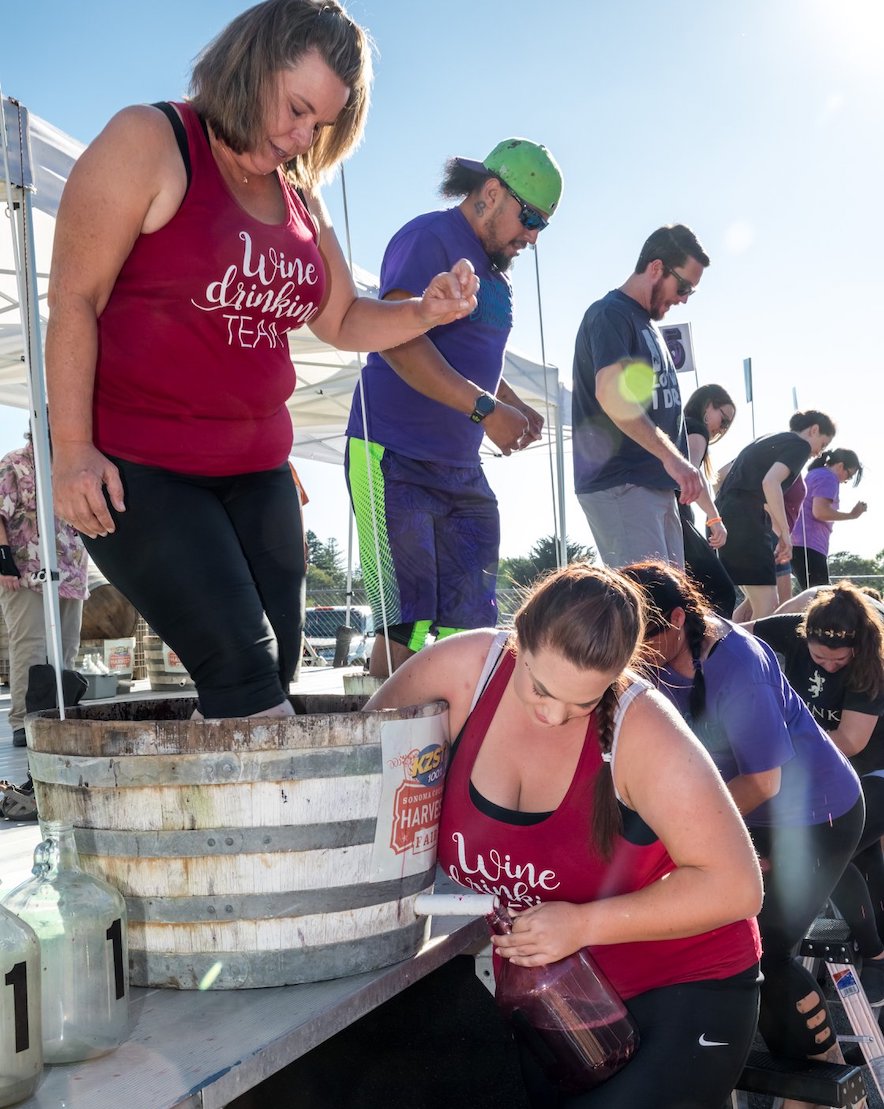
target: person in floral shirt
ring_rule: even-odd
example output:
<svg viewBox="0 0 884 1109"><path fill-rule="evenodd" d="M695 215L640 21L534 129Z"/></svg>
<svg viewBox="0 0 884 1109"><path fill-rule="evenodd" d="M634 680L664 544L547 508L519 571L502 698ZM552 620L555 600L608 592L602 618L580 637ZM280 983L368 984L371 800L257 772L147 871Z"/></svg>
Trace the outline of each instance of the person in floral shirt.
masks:
<svg viewBox="0 0 884 1109"><path fill-rule="evenodd" d="M29 432L26 445L5 455L0 462L0 608L9 634L11 705L9 719L15 746L25 746L24 716L30 666L47 662L43 606L34 455ZM55 518L61 630L64 668L71 668L79 645L83 601L87 596L87 553L75 528Z"/></svg>

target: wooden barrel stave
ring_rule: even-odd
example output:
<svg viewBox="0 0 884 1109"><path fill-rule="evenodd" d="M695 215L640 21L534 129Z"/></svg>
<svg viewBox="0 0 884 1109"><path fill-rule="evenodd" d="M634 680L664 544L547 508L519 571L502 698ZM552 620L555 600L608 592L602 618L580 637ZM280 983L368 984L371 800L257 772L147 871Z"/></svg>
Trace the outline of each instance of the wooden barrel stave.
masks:
<svg viewBox="0 0 884 1109"><path fill-rule="evenodd" d="M413 914L413 897L432 886L433 870L375 882L369 876L381 788L380 727L390 713L357 713L365 698L295 698L295 721L189 721L193 700L118 703L70 710L65 723L44 712L33 723L32 769L41 816L73 822L84 868L120 888L127 900L133 984L187 988L243 988L311 981L369 970L412 954L425 934L426 922ZM407 719L418 721L444 711L440 705L401 710ZM305 715L306 705L323 713Z"/></svg>

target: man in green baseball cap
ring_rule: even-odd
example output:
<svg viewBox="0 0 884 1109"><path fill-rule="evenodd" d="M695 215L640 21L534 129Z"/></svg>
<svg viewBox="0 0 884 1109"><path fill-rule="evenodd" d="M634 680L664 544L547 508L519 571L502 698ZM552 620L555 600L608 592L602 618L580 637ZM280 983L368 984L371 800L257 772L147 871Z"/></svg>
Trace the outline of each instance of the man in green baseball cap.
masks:
<svg viewBox="0 0 884 1109"><path fill-rule="evenodd" d="M433 277L465 257L481 279L474 313L393 349L370 353L353 399L348 427L347 478L359 533L361 567L377 630L369 673L382 678L421 647L429 634L439 638L460 630L497 625L495 587L499 545L499 513L478 458L485 434L504 456L525 448L542 437L543 417L519 398L502 376L505 348L512 326L512 287L506 271L523 248L534 244L560 205L563 175L547 148L523 137L501 141L482 162L455 156L447 161L440 190L444 197L461 200L457 206L417 216L396 233L386 249L380 277L380 297L399 300L421 294Z"/></svg>

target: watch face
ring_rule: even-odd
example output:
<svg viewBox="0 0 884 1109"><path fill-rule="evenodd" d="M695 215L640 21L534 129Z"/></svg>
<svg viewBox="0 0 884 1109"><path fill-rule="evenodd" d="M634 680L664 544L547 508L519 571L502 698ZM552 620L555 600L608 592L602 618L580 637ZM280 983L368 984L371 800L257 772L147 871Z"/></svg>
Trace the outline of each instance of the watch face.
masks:
<svg viewBox="0 0 884 1109"><path fill-rule="evenodd" d="M493 412L496 405L494 398L487 394L482 394L476 399L473 413L471 418L478 423Z"/></svg>

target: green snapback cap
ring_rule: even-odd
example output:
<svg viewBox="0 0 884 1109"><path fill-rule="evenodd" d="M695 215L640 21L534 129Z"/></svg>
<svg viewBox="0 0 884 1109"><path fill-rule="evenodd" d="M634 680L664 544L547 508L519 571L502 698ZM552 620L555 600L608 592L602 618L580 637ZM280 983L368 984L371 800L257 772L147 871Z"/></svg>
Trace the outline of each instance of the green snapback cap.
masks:
<svg viewBox="0 0 884 1109"><path fill-rule="evenodd" d="M510 138L499 143L482 162L460 157L454 159L461 165L476 172L489 173L505 182L523 201L549 216L555 212L562 194L563 182L560 168L547 148L524 138Z"/></svg>

